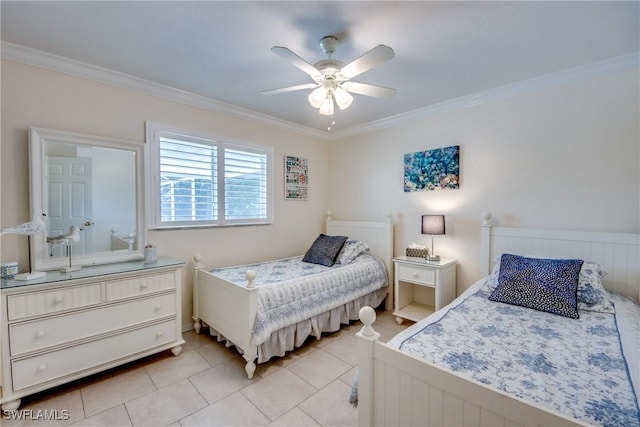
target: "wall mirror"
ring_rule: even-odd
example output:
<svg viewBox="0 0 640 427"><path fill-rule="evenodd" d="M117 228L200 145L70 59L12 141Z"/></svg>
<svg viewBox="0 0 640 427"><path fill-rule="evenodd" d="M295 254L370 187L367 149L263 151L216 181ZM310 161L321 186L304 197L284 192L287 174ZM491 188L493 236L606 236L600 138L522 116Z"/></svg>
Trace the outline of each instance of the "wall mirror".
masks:
<svg viewBox="0 0 640 427"><path fill-rule="evenodd" d="M32 266L35 270L48 270L73 266L80 266L142 259L146 233L144 222L144 196L143 175L144 144L62 131L38 128L31 128L29 134L31 212L44 213L43 219L46 226L44 233L32 236L30 251ZM52 237L70 235L74 226L79 229L79 239L73 244L63 244L46 241Z"/></svg>

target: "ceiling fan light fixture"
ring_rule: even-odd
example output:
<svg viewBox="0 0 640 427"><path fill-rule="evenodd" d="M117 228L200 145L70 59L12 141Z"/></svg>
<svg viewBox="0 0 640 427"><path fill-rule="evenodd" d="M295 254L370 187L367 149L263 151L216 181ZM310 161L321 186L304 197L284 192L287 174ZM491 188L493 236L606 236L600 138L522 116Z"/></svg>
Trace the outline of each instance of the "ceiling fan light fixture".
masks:
<svg viewBox="0 0 640 427"><path fill-rule="evenodd" d="M305 89L314 89L308 96L308 103L322 115L333 116L336 104L340 110L348 109L353 102L353 93L368 96L388 98L395 94L395 89L355 82L351 79L393 58L395 52L389 47L381 44L368 51L363 55L347 64L331 57L341 41L339 37L330 35L323 38L320 43L322 49L328 57L317 62L313 65L300 57L289 49L281 46L272 46L271 51L286 60L310 76L314 83L301 84L272 90L261 91L265 94L283 93Z"/></svg>
<svg viewBox="0 0 640 427"><path fill-rule="evenodd" d="M336 103L341 110L345 110L347 108L352 104L353 100L353 96L347 91L341 87L337 87L334 91L333 94Z"/></svg>
<svg viewBox="0 0 640 427"><path fill-rule="evenodd" d="M333 115L334 113L334 106L333 97L331 93L329 93L324 100L319 108L319 113L323 115Z"/></svg>
<svg viewBox="0 0 640 427"><path fill-rule="evenodd" d="M320 86L311 92L309 96L308 95L308 100L311 106L315 108L320 108L322 104L325 100L327 98L327 94L328 90L325 86Z"/></svg>

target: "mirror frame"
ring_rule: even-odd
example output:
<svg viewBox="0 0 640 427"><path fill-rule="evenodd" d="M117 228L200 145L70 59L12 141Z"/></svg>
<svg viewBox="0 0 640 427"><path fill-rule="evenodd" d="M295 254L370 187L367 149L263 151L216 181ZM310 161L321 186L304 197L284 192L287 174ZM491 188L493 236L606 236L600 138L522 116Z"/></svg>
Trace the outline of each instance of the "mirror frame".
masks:
<svg viewBox="0 0 640 427"><path fill-rule="evenodd" d="M84 255L72 256L73 265L81 266L113 263L143 259L144 247L146 243L147 233L145 221L144 168L145 146L144 142L135 142L71 132L50 129L31 127L29 133L30 185L30 194L31 212L36 211L47 213L48 205L45 200L46 186L44 169L46 164L45 155L45 147L48 142L52 142L104 148L127 150L135 153L136 207L136 227L137 245L135 251L123 250L94 252ZM31 236L29 247L32 266L32 270L53 270L68 266L68 257L52 258L47 256L46 230L45 232Z"/></svg>

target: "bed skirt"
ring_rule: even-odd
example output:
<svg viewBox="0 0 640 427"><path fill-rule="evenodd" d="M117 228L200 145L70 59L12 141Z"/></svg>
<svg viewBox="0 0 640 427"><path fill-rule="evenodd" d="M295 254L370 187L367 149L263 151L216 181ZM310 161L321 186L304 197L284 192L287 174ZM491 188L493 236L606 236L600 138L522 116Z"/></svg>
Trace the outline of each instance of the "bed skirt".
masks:
<svg viewBox="0 0 640 427"><path fill-rule="evenodd" d="M389 287L384 287L329 311L321 313L309 319L304 320L273 332L268 339L257 348L258 355L257 364L269 361L273 357L280 357L302 345L309 336L313 336L319 340L323 332L334 332L339 330L342 324L349 324L350 321L359 319L359 309L365 306L377 307L383 302ZM235 345L209 326L210 335L216 337L219 342L224 342L227 347Z"/></svg>

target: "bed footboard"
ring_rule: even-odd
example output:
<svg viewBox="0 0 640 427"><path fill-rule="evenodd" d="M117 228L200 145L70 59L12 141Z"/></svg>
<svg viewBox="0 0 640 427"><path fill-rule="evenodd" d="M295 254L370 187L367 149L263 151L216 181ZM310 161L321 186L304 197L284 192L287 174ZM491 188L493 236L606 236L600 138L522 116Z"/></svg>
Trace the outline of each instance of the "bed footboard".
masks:
<svg viewBox="0 0 640 427"><path fill-rule="evenodd" d="M247 362L245 369L250 380L253 376L256 368L257 347L253 342L253 327L255 322L257 307L257 289L252 285L256 273L250 270L246 272L248 283L246 287L232 283L213 275L204 269L200 263L201 257L197 254L194 258L193 285L193 313L194 329L198 334L203 323L207 325L230 341L243 353L243 357Z"/></svg>
<svg viewBox="0 0 640 427"><path fill-rule="evenodd" d="M358 375L358 425L363 426L386 425L455 426L469 425L486 426L578 426L582 424L491 388L401 352L378 341L379 334L372 328L376 315L372 307L363 307L360 311L360 318L365 326L357 333L359 358Z"/></svg>

